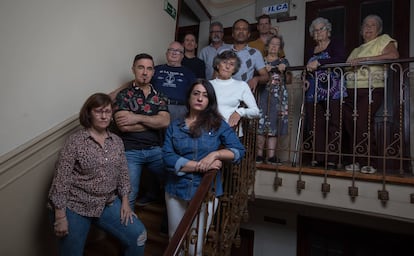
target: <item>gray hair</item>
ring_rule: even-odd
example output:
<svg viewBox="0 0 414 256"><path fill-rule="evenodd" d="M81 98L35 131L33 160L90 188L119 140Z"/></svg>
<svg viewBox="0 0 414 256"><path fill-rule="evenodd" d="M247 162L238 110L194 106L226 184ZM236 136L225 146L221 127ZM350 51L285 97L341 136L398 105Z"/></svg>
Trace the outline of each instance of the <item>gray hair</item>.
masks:
<svg viewBox="0 0 414 256"><path fill-rule="evenodd" d="M383 22L381 18L377 15L373 14L366 16L363 20L361 28L361 32L362 31L362 27L363 27L367 20L368 19L373 19L377 22L378 28L378 33L379 35L382 34L383 26Z"/></svg>
<svg viewBox="0 0 414 256"><path fill-rule="evenodd" d="M219 26L222 32L223 30L223 25L222 23L218 21L215 21L211 23L209 29L210 33L212 29L214 26Z"/></svg>
<svg viewBox="0 0 414 256"><path fill-rule="evenodd" d="M237 54L232 50L225 50L216 56L215 56L213 60L213 67L215 71L218 71L218 67L219 63L225 60L234 59L236 60L235 67L235 71L234 69L233 75L237 73L240 68L241 64L241 61Z"/></svg>
<svg viewBox="0 0 414 256"><path fill-rule="evenodd" d="M332 30L332 25L329 21L328 19L321 17L317 17L319 18L314 19L310 25L309 27L309 31L311 38L314 34L314 26L318 24L324 24L324 25L329 33L329 35Z"/></svg>

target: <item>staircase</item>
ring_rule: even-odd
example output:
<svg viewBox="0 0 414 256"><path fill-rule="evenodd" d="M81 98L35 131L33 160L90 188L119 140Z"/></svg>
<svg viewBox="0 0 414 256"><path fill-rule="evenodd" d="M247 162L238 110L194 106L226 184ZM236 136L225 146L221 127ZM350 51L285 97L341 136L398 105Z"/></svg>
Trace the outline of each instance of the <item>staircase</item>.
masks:
<svg viewBox="0 0 414 256"><path fill-rule="evenodd" d="M165 202L158 202L143 206L136 206L136 212L139 217L144 224L147 230L147 239L145 251L145 256L162 256L168 244L168 234L161 234L161 224L163 221L163 217L166 213Z"/></svg>
<svg viewBox="0 0 414 256"><path fill-rule="evenodd" d="M137 205L135 210L140 219L143 223L147 230L147 240L145 248L145 256L161 256L166 248L169 240L167 234L164 235L160 233L161 224L166 210L164 202L157 202L144 206L139 206ZM117 240L117 239L94 227L92 227L90 232L88 238L85 248L84 256L122 256L122 249L121 245Z"/></svg>

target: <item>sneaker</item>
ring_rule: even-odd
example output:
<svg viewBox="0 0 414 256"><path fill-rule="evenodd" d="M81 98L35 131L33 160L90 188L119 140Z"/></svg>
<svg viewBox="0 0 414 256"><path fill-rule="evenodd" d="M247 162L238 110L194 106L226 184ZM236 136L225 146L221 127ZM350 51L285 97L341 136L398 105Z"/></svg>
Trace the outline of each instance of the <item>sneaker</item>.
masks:
<svg viewBox="0 0 414 256"><path fill-rule="evenodd" d="M360 166L358 162L354 163L356 164L350 164L345 166L345 170L348 171L360 171Z"/></svg>
<svg viewBox="0 0 414 256"><path fill-rule="evenodd" d="M264 158L261 156L256 156L256 163L263 163Z"/></svg>
<svg viewBox="0 0 414 256"><path fill-rule="evenodd" d="M377 170L373 167L371 166L363 166L361 169L361 173L372 174L376 173Z"/></svg>
<svg viewBox="0 0 414 256"><path fill-rule="evenodd" d="M310 165L313 167L319 167L323 166L323 164L315 160L311 161Z"/></svg>
<svg viewBox="0 0 414 256"><path fill-rule="evenodd" d="M337 167L336 163L332 162L328 162L327 165L327 169L330 170L336 170L337 168Z"/></svg>
<svg viewBox="0 0 414 256"><path fill-rule="evenodd" d="M281 165L281 163L280 159L274 156L274 157L269 158L268 157L267 162L272 164Z"/></svg>

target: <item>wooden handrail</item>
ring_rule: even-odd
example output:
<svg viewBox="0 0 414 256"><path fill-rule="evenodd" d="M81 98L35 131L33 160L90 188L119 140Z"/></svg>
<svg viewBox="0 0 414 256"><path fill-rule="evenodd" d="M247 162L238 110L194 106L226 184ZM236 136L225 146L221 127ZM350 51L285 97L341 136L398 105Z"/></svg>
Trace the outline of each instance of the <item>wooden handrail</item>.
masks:
<svg viewBox="0 0 414 256"><path fill-rule="evenodd" d="M165 256L178 255L185 239L186 235L189 231L191 227L193 222L197 215L205 198L211 189L211 185L213 182L217 173L217 170L212 170L206 173L205 173L199 187L196 192L187 209L184 215L168 245L168 246L163 255Z"/></svg>
<svg viewBox="0 0 414 256"><path fill-rule="evenodd" d="M402 63L413 63L414 61L414 57L410 57L410 58L397 59L385 60L373 60L361 62L360 65L364 65L383 64ZM346 67L351 67L351 64L346 62L342 62L344 63L334 63L321 65L319 68L327 68ZM301 65L303 66L292 66L286 67L286 71L300 71L306 69L306 65Z"/></svg>

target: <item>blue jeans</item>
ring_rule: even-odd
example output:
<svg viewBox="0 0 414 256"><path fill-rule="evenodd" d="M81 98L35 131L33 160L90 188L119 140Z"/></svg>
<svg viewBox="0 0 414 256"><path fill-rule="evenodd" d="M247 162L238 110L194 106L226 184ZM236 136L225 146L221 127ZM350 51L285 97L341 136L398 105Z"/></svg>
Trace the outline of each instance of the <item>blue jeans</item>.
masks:
<svg viewBox="0 0 414 256"><path fill-rule="evenodd" d="M156 146L149 149L139 150L129 150L125 152L128 165L131 187L131 192L129 195L129 200L131 209L135 209L135 201L138 195L141 175L143 167L145 167L150 171L156 175L162 184L164 177L164 164L162 156L162 151L161 147Z"/></svg>
<svg viewBox="0 0 414 256"><path fill-rule="evenodd" d="M121 202L118 197L114 202L104 208L102 214L99 218L82 216L66 208L66 217L67 215L69 234L59 240L59 256L82 256L83 254L85 244L90 227L92 223L119 239L125 249L123 256L133 256L144 255L144 249L147 236L146 230L142 222L137 218L135 218L133 223L130 223L126 226L121 224L120 220Z"/></svg>

